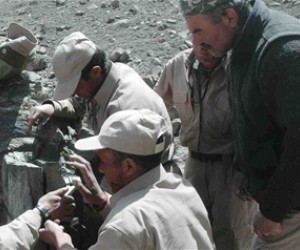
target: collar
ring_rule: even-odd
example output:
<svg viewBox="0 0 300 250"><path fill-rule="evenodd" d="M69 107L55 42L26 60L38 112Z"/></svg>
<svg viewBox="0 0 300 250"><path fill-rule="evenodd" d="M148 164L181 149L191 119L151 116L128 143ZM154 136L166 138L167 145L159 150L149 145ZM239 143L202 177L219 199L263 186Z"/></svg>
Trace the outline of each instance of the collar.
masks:
<svg viewBox="0 0 300 250"><path fill-rule="evenodd" d="M264 28L265 23L267 22L270 17L269 11L266 6L262 1L258 0L253 0L252 5L251 11L240 34L238 39L234 46L232 53L232 60L238 60L236 52L241 56L240 60L244 60L245 56L247 58L253 51L259 38L260 38Z"/></svg>
<svg viewBox="0 0 300 250"><path fill-rule="evenodd" d="M111 96L114 92L115 88L119 85L120 77L119 72L117 69L117 65L112 62L111 63L111 67L102 85L98 91L93 98L93 99L97 104L99 106L106 106Z"/></svg>
<svg viewBox="0 0 300 250"><path fill-rule="evenodd" d="M146 189L153 186L158 182L162 180L166 177L167 174L165 170L162 166L161 163L160 165L148 171L137 178L124 187L116 193L112 195L110 202L111 206L111 208L114 207L117 202L124 197L136 192Z"/></svg>

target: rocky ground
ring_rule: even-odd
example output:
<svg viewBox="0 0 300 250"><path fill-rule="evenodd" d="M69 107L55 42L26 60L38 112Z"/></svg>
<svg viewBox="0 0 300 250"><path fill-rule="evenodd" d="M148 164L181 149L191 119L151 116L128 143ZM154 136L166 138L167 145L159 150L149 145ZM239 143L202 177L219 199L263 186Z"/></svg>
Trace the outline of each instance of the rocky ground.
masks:
<svg viewBox="0 0 300 250"><path fill-rule="evenodd" d="M145 78L150 85L154 83L163 64L179 51L190 46L188 33L185 28L185 24L178 7L179 0L40 0L13 0L7 1L1 0L0 16L0 36L6 36L7 29L9 22L18 22L30 29L39 39L39 44L37 48L37 56L33 63L27 67L29 71L26 75L29 84L25 87L18 85L18 81L9 82L0 86L0 164L4 155L15 148L8 147L14 139L16 148L20 144L24 147L32 142L33 135L27 133L26 124L26 117L30 108L51 96L55 84L55 80L51 65L51 58L56 46L62 38L74 31L80 31L84 33L100 47L107 51L109 56L122 60L130 65ZM300 0L285 0L279 1L268 0L267 4L273 8L282 9L299 18ZM1 184L0 186L0 206L1 204ZM3 213L0 208L0 218Z"/></svg>

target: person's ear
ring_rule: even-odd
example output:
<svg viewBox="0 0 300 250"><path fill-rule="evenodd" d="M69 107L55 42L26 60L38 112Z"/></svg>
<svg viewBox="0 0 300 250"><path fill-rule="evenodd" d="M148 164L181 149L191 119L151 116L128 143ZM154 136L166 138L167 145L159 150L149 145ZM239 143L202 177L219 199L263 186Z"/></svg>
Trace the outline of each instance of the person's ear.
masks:
<svg viewBox="0 0 300 250"><path fill-rule="evenodd" d="M121 162L121 166L123 174L123 176L127 178L127 179L131 179L136 177L139 173L139 167L136 163L135 161L130 158L126 158Z"/></svg>
<svg viewBox="0 0 300 250"><path fill-rule="evenodd" d="M234 28L238 25L238 18L239 18L237 13L235 9L231 8L227 8L224 10L223 19L223 23L224 23L229 26L229 27Z"/></svg>
<svg viewBox="0 0 300 250"><path fill-rule="evenodd" d="M101 76L102 72L102 70L100 66L97 65L95 66L91 69L91 76L94 78L99 78Z"/></svg>

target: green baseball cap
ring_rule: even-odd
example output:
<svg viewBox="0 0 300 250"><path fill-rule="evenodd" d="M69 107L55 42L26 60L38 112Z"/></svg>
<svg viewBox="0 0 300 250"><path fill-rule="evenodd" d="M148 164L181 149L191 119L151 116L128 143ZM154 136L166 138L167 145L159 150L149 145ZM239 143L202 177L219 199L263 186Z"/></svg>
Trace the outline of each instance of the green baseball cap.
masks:
<svg viewBox="0 0 300 250"><path fill-rule="evenodd" d="M205 13L216 8L222 8L231 6L236 5L234 4L244 1L242 0L180 0L180 4L181 10L184 16L191 16L199 14Z"/></svg>

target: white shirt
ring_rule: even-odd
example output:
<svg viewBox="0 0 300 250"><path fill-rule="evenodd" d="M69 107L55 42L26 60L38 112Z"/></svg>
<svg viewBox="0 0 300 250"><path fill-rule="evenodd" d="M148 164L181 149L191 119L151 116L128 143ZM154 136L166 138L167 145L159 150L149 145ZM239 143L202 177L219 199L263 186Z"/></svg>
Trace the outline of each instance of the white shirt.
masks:
<svg viewBox="0 0 300 250"><path fill-rule="evenodd" d="M206 210L198 194L191 184L177 175L172 173L166 173L162 166L158 166L138 178L113 195L111 199L111 205L112 209L100 229L97 243L90 248L90 250L111 249L173 249L214 249L214 244L212 238L211 229Z"/></svg>
<svg viewBox="0 0 300 250"><path fill-rule="evenodd" d="M41 216L36 213L36 212L32 210L28 210L19 216L8 224L0 227L0 250L14 250L12 249L24 250L31 249L31 247L38 237L38 230L41 224Z"/></svg>

